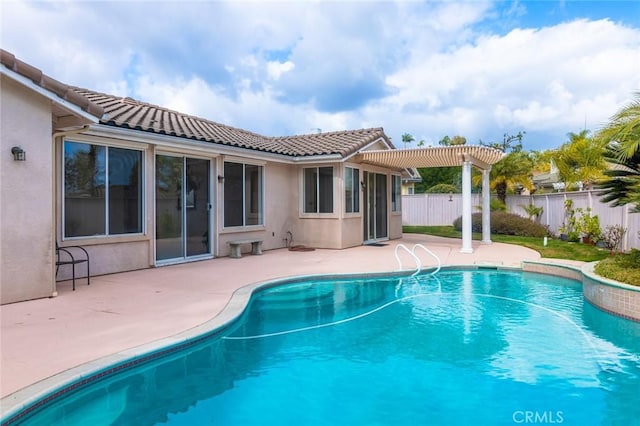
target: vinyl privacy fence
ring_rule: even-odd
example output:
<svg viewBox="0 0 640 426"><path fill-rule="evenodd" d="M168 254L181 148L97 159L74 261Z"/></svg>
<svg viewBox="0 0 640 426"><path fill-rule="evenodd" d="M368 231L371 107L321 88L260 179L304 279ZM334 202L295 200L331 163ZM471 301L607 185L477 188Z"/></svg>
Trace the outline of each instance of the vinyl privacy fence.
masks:
<svg viewBox="0 0 640 426"><path fill-rule="evenodd" d="M507 196L507 211L525 217L529 217L522 206L533 204L544 209L540 218L540 224L547 225L554 234L559 234L559 228L563 226L565 219L565 211L564 204L566 199L573 199L573 208L591 209L591 214L599 217L601 229L605 230L607 226L620 225L627 229L622 246L625 250L632 248L640 248L640 213L629 213L629 206L613 207L600 201L600 191L582 191L578 192L555 193L526 196ZM416 194L414 195L403 195L402 202L403 225L424 226L434 226L451 225L455 219L461 216L462 208L462 194ZM481 194L472 194L472 203L475 211L480 211L481 199Z"/></svg>

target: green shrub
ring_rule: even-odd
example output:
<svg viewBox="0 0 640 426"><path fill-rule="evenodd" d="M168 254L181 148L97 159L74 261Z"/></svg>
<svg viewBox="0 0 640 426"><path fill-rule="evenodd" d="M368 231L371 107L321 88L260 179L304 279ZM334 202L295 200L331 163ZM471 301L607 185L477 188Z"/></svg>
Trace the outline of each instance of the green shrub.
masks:
<svg viewBox="0 0 640 426"><path fill-rule="evenodd" d="M606 278L633 285L640 285L640 250L632 249L630 253L626 254L617 254L601 261L595 266L595 273Z"/></svg>
<svg viewBox="0 0 640 426"><path fill-rule="evenodd" d="M432 186L425 191L425 193L445 193L443 194L451 193L455 193L459 192L456 186L454 185L441 183Z"/></svg>
<svg viewBox="0 0 640 426"><path fill-rule="evenodd" d="M490 211L495 212L497 211L502 212L506 212L507 208L506 204L504 203L500 200L496 198L492 198L490 201Z"/></svg>
<svg viewBox="0 0 640 426"><path fill-rule="evenodd" d="M491 233L496 234L522 236L531 237L540 237L549 236L550 234L547 228L528 219L514 214L499 211L495 211L490 214L491 228ZM482 232L482 213L474 213L472 216L472 232ZM460 217L454 221L453 225L456 230L461 231L462 227L462 218Z"/></svg>

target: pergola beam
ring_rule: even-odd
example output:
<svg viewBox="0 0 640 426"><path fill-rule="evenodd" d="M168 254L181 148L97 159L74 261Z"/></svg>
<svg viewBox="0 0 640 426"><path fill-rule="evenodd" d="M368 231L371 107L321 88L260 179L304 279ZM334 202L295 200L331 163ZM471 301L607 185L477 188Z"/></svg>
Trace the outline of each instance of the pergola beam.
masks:
<svg viewBox="0 0 640 426"><path fill-rule="evenodd" d="M472 253L472 216L471 193L471 167L474 166L482 170L482 243L491 244L490 231L490 216L489 173L491 166L501 160L505 154L501 151L490 147L460 145L458 146L419 148L400 150L375 150L363 151L353 156L356 162L397 169L425 167L443 167L462 166L462 247L460 251L464 253Z"/></svg>

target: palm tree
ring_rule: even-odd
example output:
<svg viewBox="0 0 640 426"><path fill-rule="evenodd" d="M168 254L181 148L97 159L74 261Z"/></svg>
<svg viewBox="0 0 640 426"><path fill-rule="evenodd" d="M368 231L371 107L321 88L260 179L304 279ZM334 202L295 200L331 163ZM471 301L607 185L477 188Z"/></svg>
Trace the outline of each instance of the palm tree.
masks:
<svg viewBox="0 0 640 426"><path fill-rule="evenodd" d="M492 166L490 174L491 188L495 189L497 197L502 203L506 203L506 195L509 190L513 191L519 187L523 187L529 189L533 188L531 173L533 166L533 162L526 151L512 151L501 160Z"/></svg>
<svg viewBox="0 0 640 426"><path fill-rule="evenodd" d="M602 140L602 143L606 144L605 159L614 166L605 172L606 178L600 183L599 187L608 191L602 199L606 202L612 202L614 206L633 204L632 212L640 212L640 92L637 92L633 101L615 114L610 120L609 124L599 132L596 137Z"/></svg>
<svg viewBox="0 0 640 426"><path fill-rule="evenodd" d="M604 142L600 139L589 137L589 130L585 129L578 133L568 133L569 141L562 145L553 155L553 159L564 182L567 188L573 184L578 184L583 188L589 188L594 181L601 180L604 176L603 172L606 168L606 163L603 157L604 149Z"/></svg>
<svg viewBox="0 0 640 426"><path fill-rule="evenodd" d="M408 133L404 133L403 135L402 133L402 141L404 144L405 149L407 146L407 144L411 144L415 139L412 135Z"/></svg>
<svg viewBox="0 0 640 426"><path fill-rule="evenodd" d="M492 166L490 173L490 187L496 191L497 198L504 204L506 201L506 195L509 190L512 191L522 187L529 189L533 188L532 175L533 161L529 154L523 150L522 143L522 138L526 132L521 131L514 135L504 134L502 142L486 144L480 141L481 145L492 147L505 152L512 150L507 155L498 162ZM474 181L475 184L480 177L476 177Z"/></svg>
<svg viewBox="0 0 640 426"><path fill-rule="evenodd" d="M640 92L634 93L635 99L629 104L616 113L610 120L609 124L598 133L598 137L609 143L614 142L618 144L617 150L620 158L623 161L631 157L640 150Z"/></svg>

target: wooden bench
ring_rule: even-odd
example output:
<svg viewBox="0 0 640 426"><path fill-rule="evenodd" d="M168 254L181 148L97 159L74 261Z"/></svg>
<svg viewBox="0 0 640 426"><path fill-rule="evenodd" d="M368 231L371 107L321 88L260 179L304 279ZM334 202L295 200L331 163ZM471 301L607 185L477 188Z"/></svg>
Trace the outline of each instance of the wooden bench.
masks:
<svg viewBox="0 0 640 426"><path fill-rule="evenodd" d="M241 246L244 244L251 244L252 246L251 254L256 255L262 255L262 245L263 241L259 239L245 239L243 240L239 240L229 241L228 243L230 246L231 251L230 253L230 257L235 258L242 258Z"/></svg>

